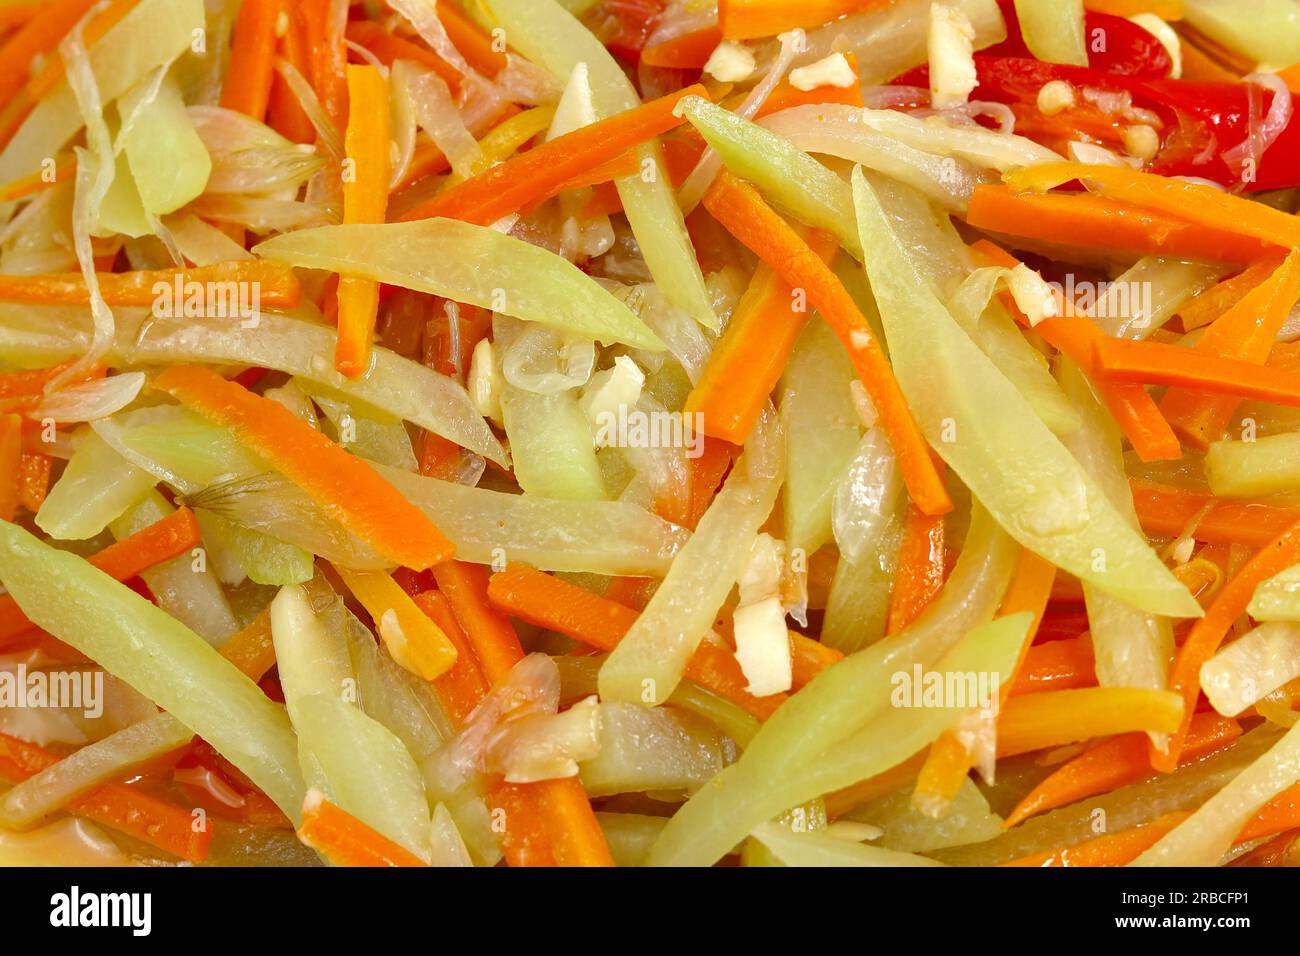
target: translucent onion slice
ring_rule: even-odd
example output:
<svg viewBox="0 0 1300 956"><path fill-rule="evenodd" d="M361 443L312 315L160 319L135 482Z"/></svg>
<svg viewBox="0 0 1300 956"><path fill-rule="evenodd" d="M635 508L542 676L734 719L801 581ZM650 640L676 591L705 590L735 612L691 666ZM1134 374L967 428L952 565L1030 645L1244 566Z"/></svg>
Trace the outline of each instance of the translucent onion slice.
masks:
<svg viewBox="0 0 1300 956"><path fill-rule="evenodd" d="M865 110L844 106L823 106L819 114L843 122L854 122L925 152L963 159L979 167L1004 172L1008 170L1041 163L1062 161L1061 155L1025 137L985 129L976 125L956 126L944 121L942 117L920 118L895 110Z"/></svg>
<svg viewBox="0 0 1300 956"><path fill-rule="evenodd" d="M863 437L845 475L840 479L832 504L832 524L836 541L843 559L853 564L861 564L880 553L881 538L898 513L902 486L893 450L882 428L872 427Z"/></svg>
<svg viewBox="0 0 1300 956"><path fill-rule="evenodd" d="M693 792L704 785L736 757L736 749L722 734L701 719L670 707L650 709L634 704L611 702L602 705L599 754L581 763L581 780L588 795L595 796L652 791L676 791Z"/></svg>
<svg viewBox="0 0 1300 956"><path fill-rule="evenodd" d="M203 191L211 194L278 195L295 192L324 166L324 161L310 148L293 143L262 123L235 111L213 106L193 106L187 111L196 131L211 157L211 171Z"/></svg>
<svg viewBox="0 0 1300 956"><path fill-rule="evenodd" d="M1208 699L1218 712L1227 716L1235 716L1287 682L1300 675L1300 623L1276 621L1263 624L1230 643L1201 667L1200 684Z"/></svg>
<svg viewBox="0 0 1300 956"><path fill-rule="evenodd" d="M36 420L48 419L60 423L90 422L110 416L135 400L145 382L144 372L127 372L79 385L66 387L47 396L32 416Z"/></svg>

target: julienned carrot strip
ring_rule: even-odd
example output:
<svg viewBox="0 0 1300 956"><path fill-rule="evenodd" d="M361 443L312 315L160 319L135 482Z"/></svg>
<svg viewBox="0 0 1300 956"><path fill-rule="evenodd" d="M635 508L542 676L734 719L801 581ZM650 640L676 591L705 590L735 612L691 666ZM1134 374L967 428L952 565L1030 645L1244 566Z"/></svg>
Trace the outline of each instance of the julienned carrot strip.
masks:
<svg viewBox="0 0 1300 956"><path fill-rule="evenodd" d="M1027 549L1022 549L998 615L1004 617L1028 611L1034 616L1024 639L1016 667L1009 680L999 688L999 704L1009 697L1016 674L1023 665L1051 595L1057 568ZM948 730L935 742L918 777L914 798L918 806L933 808L945 806L954 798L974 763L974 757L959 738L955 730Z"/></svg>
<svg viewBox="0 0 1300 956"><path fill-rule="evenodd" d="M1221 230L1289 249L1300 245L1300 219L1271 207L1200 184L1131 169L1069 162L1061 162L1025 167L1006 173L1003 180L1014 190L1042 192L1077 179L1085 181L1104 196L1179 217L1205 229Z"/></svg>
<svg viewBox="0 0 1300 956"><path fill-rule="evenodd" d="M1184 13L1182 0L1084 0L1084 8L1089 11L1127 17L1143 13L1152 13L1167 21L1182 19Z"/></svg>
<svg viewBox="0 0 1300 956"><path fill-rule="evenodd" d="M461 82L461 74L452 66L427 47L391 34L378 22L366 20L353 20L348 23L346 34L348 39L364 47L386 66L391 66L393 62L400 59L413 61L433 71L455 92L459 90Z"/></svg>
<svg viewBox="0 0 1300 956"><path fill-rule="evenodd" d="M1269 257L1253 263L1245 269L1224 280L1197 296L1178 311L1185 332L1210 324L1238 304L1244 297L1274 274L1279 264L1275 257Z"/></svg>
<svg viewBox="0 0 1300 956"><path fill-rule="evenodd" d="M252 680L259 681L276 663L270 620L269 604L249 624L226 639L219 649L221 654Z"/></svg>
<svg viewBox="0 0 1300 956"><path fill-rule="evenodd" d="M1102 338L1093 343L1095 373L1102 379L1127 383L1176 386L1213 395L1255 400L1292 407L1300 406L1300 374L1288 370L1202 353L1197 350L1159 342L1143 342Z"/></svg>
<svg viewBox="0 0 1300 956"><path fill-rule="evenodd" d="M436 6L437 14L450 40L472 68L490 77L495 77L508 63L506 53L496 48L496 41L463 12L459 4L439 1Z"/></svg>
<svg viewBox="0 0 1300 956"><path fill-rule="evenodd" d="M389 182L389 98L387 81L376 67L352 65L347 68L349 108L345 145L349 167L345 168L343 191L345 224L383 223L386 212ZM378 309L378 282L355 276L341 276L338 286L338 335L335 358L336 370L351 379L365 374L369 364L371 343Z"/></svg>
<svg viewBox="0 0 1300 956"><path fill-rule="evenodd" d="M1016 859L1001 865L1011 867L1105 867L1126 865L1190 816L1191 811L1181 811L1164 815L1145 825L1102 836L1077 844Z"/></svg>
<svg viewBox="0 0 1300 956"><path fill-rule="evenodd" d="M795 4L787 0L719 0L718 9L721 32L724 37L735 40L769 37L800 27L814 27L850 14L888 5L891 0L805 0Z"/></svg>
<svg viewBox="0 0 1300 956"><path fill-rule="evenodd" d="M572 777L524 784L500 783L489 795L489 801L506 811L506 835L503 844L510 865L612 866L614 861L581 782ZM433 567L433 575L474 651L484 677L493 685L501 683L525 654L509 619L489 602L487 572L482 566L451 561ZM542 834L547 851L538 849Z"/></svg>
<svg viewBox="0 0 1300 956"><path fill-rule="evenodd" d="M91 47L128 14L138 4L139 0L113 0L109 4L90 18L83 29L82 40L86 47ZM46 62L41 71L31 78L27 86L27 93L34 101L40 99L53 89L65 76L65 65L61 57L51 57Z"/></svg>
<svg viewBox="0 0 1300 956"><path fill-rule="evenodd" d="M1300 784L1295 784L1280 793L1259 810L1238 836L1238 841L1243 841L1257 839L1300 826Z"/></svg>
<svg viewBox="0 0 1300 956"><path fill-rule="evenodd" d="M700 69L705 66L713 51L723 39L720 29L716 26L708 26L645 48L642 52L640 62L649 66L680 69Z"/></svg>
<svg viewBox="0 0 1300 956"><path fill-rule="evenodd" d="M249 259L183 269L144 270L120 273L99 272L98 277L102 295L109 306L152 307L161 295L172 297L178 314L192 303L206 312L221 306L233 309L239 304L231 301L231 283L249 284L258 290L261 305L291 308L299 303L300 286L291 269L281 264ZM39 304L83 305L89 303L89 294L82 276L74 274L21 275L0 275L0 301Z"/></svg>
<svg viewBox="0 0 1300 956"><path fill-rule="evenodd" d="M1200 541L1221 544L1241 544L1253 548L1263 547L1292 525L1300 521L1300 509L1286 508L1264 503L1216 498L1206 492L1171 487L1134 479L1129 482L1142 530L1153 536L1170 537L1179 535L1192 520L1199 518L1194 537ZM1206 505L1213 506L1205 513Z"/></svg>
<svg viewBox="0 0 1300 956"><path fill-rule="evenodd" d="M926 515L913 505L909 505L887 616L887 633L896 633L906 627L920 615L942 588L946 573L944 533L944 519L942 515Z"/></svg>
<svg viewBox="0 0 1300 956"><path fill-rule="evenodd" d="M21 456L20 469L19 503L30 512L34 514L39 510L47 494L52 462L52 456L24 451Z"/></svg>
<svg viewBox="0 0 1300 956"><path fill-rule="evenodd" d="M118 783L106 783L70 801L66 807L67 811L120 831L179 858L198 864L205 860L213 833L211 827L203 826L196 831L190 810L145 792L137 786ZM15 783L26 779L58 763L62 758L35 745L0 733L0 775Z"/></svg>
<svg viewBox="0 0 1300 956"><path fill-rule="evenodd" d="M345 811L326 800L320 792L314 790L309 792L303 803L302 820L297 832L302 842L321 853L334 865L349 867L422 867L428 865L405 849Z"/></svg>
<svg viewBox="0 0 1300 956"><path fill-rule="evenodd" d="M702 454L696 458L688 459L687 465L689 477L690 511L686 525L693 530L714 498L739 450L736 446L728 442L705 436Z"/></svg>
<svg viewBox="0 0 1300 956"><path fill-rule="evenodd" d="M22 480L21 466L22 456L22 416L12 413L0 414L0 519L12 521L20 503Z"/></svg>
<svg viewBox="0 0 1300 956"><path fill-rule="evenodd" d="M1266 362L1277 335L1300 295L1300 252L1293 251L1272 274L1211 324L1193 347L1193 352L1262 365ZM1167 420L1193 443L1202 448L1221 437L1238 403L1232 396L1208 396L1174 388L1167 392L1159 407Z"/></svg>
<svg viewBox="0 0 1300 956"><path fill-rule="evenodd" d="M1032 645L1028 650L1010 689L1010 695L1019 695L1096 686L1095 661L1090 635L1084 634L1076 638L1052 640Z"/></svg>
<svg viewBox="0 0 1300 956"><path fill-rule="evenodd" d="M462 724L490 689L476 661L473 650L455 617L450 604L441 592L430 590L413 595L412 600L442 631L456 649L457 657L452 667L433 682L439 697L454 723Z"/></svg>
<svg viewBox="0 0 1300 956"><path fill-rule="evenodd" d="M706 95L704 87L696 85L649 102L641 106L607 118L541 144L442 192L403 215L403 221L437 217L453 218L481 225L487 225L518 209L554 194L569 180L594 166L614 159L627 150L680 125L684 121L672 111L681 98L688 95Z"/></svg>
<svg viewBox="0 0 1300 956"><path fill-rule="evenodd" d="M29 174L0 187L0 202L7 202L25 197L52 188L60 182L66 181L68 177L74 174L76 165L75 156L64 156L58 160L52 172L48 173L43 169Z"/></svg>
<svg viewBox="0 0 1300 956"><path fill-rule="evenodd" d="M220 106L242 113L259 121L265 119L274 73L274 64L277 41L276 30L277 22L284 7L284 0L242 0L234 27L230 62L220 100Z"/></svg>
<svg viewBox="0 0 1300 956"><path fill-rule="evenodd" d="M1278 73L1279 77L1283 79L1289 89L1294 93L1300 93L1300 63L1296 63Z"/></svg>
<svg viewBox="0 0 1300 956"><path fill-rule="evenodd" d="M53 52L59 43L94 4L97 0L56 0L46 6L0 47L0 102L10 103L28 81L32 64L36 57ZM29 104L33 101L25 94L22 99Z"/></svg>
<svg viewBox="0 0 1300 956"><path fill-rule="evenodd" d="M267 110L267 124L293 142L305 144L313 143L316 138L315 128L285 79L277 71L273 77ZM289 18L287 28L279 41L279 55L310 83L312 72L309 26L304 22L305 6L293 3L288 9Z"/></svg>
<svg viewBox="0 0 1300 956"><path fill-rule="evenodd" d="M86 559L93 565L116 580L125 581L162 562L187 552L200 542L200 531L193 513L190 509L182 507L166 517L134 534L111 545ZM5 642L30 630L34 627L11 596L4 595L0 597L0 642Z"/></svg>
<svg viewBox="0 0 1300 956"><path fill-rule="evenodd" d="M1201 666L1213 656L1237 619L1244 614L1257 586L1263 581L1300 561L1300 522L1293 525L1257 552L1219 591L1202 618L1196 621L1187 638L1178 650L1170 676L1169 686L1183 697L1184 716L1175 733L1170 736L1166 753L1151 748L1151 765L1164 772L1173 771L1180 759L1200 689L1199 678Z"/></svg>
<svg viewBox="0 0 1300 956"><path fill-rule="evenodd" d="M1104 403L1141 461L1171 460L1181 458L1181 447L1171 427L1161 414L1154 401L1142 386L1096 380L1092 374L1093 344L1106 336L1091 321L1073 314L1072 304L1065 302L1062 293L1056 292L1060 314L1045 319L1033 328L1051 346L1069 357L1092 378ZM988 240L980 240L971 247L988 262L1013 269L1020 261ZM1019 323L1028 327L1028 319L1016 306L1009 295L1004 300Z"/></svg>
<svg viewBox="0 0 1300 956"><path fill-rule="evenodd" d="M905 484L914 504L927 515L940 515L952 509L952 504L927 444L910 411L889 364L866 319L836 275L783 218L772 210L753 187L724 170L715 180L703 199L703 205L723 226L767 264L793 288L806 290L807 300L831 326L849 354L857 374L866 387L895 452Z"/></svg>
<svg viewBox="0 0 1300 956"><path fill-rule="evenodd" d="M1009 828L1028 818L1097 794L1107 792L1149 776L1153 773L1148 757L1148 736L1144 734L1124 734L1101 742L1064 764L1036 786L1008 815L1002 826ZM1237 721L1210 711L1198 714L1193 718L1180 763L1184 764L1228 745L1243 732Z"/></svg>
<svg viewBox="0 0 1300 956"><path fill-rule="evenodd" d="M260 396L199 366L173 366L159 375L153 384L211 422L230 428L238 439L306 492L325 512L396 564L421 571L450 557L454 548L429 519L363 460L351 455L278 403Z"/></svg>
<svg viewBox="0 0 1300 956"><path fill-rule="evenodd" d="M0 8L0 30L8 30L24 26L40 13L44 5L39 3L17 3Z"/></svg>
<svg viewBox="0 0 1300 956"><path fill-rule="evenodd" d="M701 414L704 433L737 445L743 445L777 384L796 341L809 318L808 306L789 284L764 263L755 272L724 333L711 354L703 374L690 393L683 408L686 415ZM824 263L831 264L840 247L834 235L818 230L810 230L805 238L809 246Z"/></svg>
<svg viewBox="0 0 1300 956"><path fill-rule="evenodd" d="M1277 253L1276 246L1237 234L1223 226L1190 222L1173 213L1162 212L1088 193L1052 194L1044 195L1017 193L1003 186L981 184L975 188L966 217L968 224L987 231L1060 244L1117 250L1146 255L1158 255L1246 263Z"/></svg>
<svg viewBox="0 0 1300 956"><path fill-rule="evenodd" d="M639 617L636 611L545 573L521 566L511 565L504 571L492 576L488 586L488 596L497 607L523 620L567 635L604 651L612 651ZM785 693L756 698L744 689L748 684L734 655L708 641L701 643L686 665L685 676L744 709L761 720L769 716L786 699Z"/></svg>
<svg viewBox="0 0 1300 956"><path fill-rule="evenodd" d="M314 30L310 48L313 54L311 81L325 114L341 137L345 131L348 116L347 85L346 73L347 65L346 31L348 0L299 0L309 6L309 11L304 14L313 22Z"/></svg>
<svg viewBox="0 0 1300 956"><path fill-rule="evenodd" d="M1098 687L1050 692L1010 697L1000 711L997 729L997 751L999 757L1010 756L1091 738L1135 731L1173 733L1179 726L1183 708L1176 694L1170 692L1128 687Z"/></svg>

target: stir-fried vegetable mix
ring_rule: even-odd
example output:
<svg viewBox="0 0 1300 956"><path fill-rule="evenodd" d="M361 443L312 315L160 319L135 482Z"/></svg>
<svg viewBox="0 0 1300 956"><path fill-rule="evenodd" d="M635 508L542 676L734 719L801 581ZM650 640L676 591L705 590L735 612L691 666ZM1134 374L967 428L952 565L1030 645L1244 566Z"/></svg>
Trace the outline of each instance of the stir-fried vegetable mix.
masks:
<svg viewBox="0 0 1300 956"><path fill-rule="evenodd" d="M1292 0L849 0L808 4L750 0L55 0L0 9L0 863L390 866L1300 865L1300 124L1300 7Z"/></svg>

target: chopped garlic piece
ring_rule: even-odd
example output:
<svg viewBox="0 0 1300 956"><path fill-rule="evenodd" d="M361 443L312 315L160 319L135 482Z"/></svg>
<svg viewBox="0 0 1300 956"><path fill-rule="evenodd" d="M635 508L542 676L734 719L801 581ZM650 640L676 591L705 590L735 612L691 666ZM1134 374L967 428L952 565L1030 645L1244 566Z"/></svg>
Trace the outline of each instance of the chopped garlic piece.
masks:
<svg viewBox="0 0 1300 956"><path fill-rule="evenodd" d="M1054 291L1038 273L1022 263L1011 270L1008 275L1009 289L1017 306L1029 320L1031 327L1036 325L1044 319L1058 314L1058 306Z"/></svg>
<svg viewBox="0 0 1300 956"><path fill-rule="evenodd" d="M863 427L867 429L873 428L878 419L878 414L866 388L860 379L855 378L850 381L849 386L852 400Z"/></svg>
<svg viewBox="0 0 1300 956"><path fill-rule="evenodd" d="M1144 160L1150 160L1159 152L1160 142L1159 133L1152 127L1145 124L1135 124L1125 127L1121 134L1127 152L1131 155Z"/></svg>
<svg viewBox="0 0 1300 956"><path fill-rule="evenodd" d="M756 696L762 697L789 690L792 686L792 663L789 637L785 624L785 613L779 597L773 596L762 601L737 608L733 616L737 660L748 682L747 691Z"/></svg>
<svg viewBox="0 0 1300 956"><path fill-rule="evenodd" d="M644 373L630 357L616 356L613 367L594 373L584 388L579 399L579 405L593 427L601 434L608 433L611 429L599 429L603 419L618 415L621 409L635 407L645 381Z"/></svg>
<svg viewBox="0 0 1300 956"><path fill-rule="evenodd" d="M1179 541L1173 549L1172 556L1177 563L1181 564L1185 564L1191 560L1196 544L1196 540L1190 536Z"/></svg>
<svg viewBox="0 0 1300 956"><path fill-rule="evenodd" d="M596 122L597 116L594 108L587 64L579 61L574 66L558 103L546 136L547 141Z"/></svg>
<svg viewBox="0 0 1300 956"><path fill-rule="evenodd" d="M473 350L467 384L472 403L481 415L491 420L499 426L503 423L500 400L501 386L501 373L496 364L493 343L486 338L479 341Z"/></svg>
<svg viewBox="0 0 1300 956"><path fill-rule="evenodd" d="M756 61L753 52L743 44L732 41L723 41L714 50L702 70L720 82L735 83L744 81L752 75L756 67Z"/></svg>
<svg viewBox="0 0 1300 956"><path fill-rule="evenodd" d="M502 773L507 783L524 783L577 776L579 771L578 762L597 757L600 747L600 709L596 696L590 696L559 714L537 714L501 724L486 748L484 769Z"/></svg>
<svg viewBox="0 0 1300 956"><path fill-rule="evenodd" d="M1154 13L1144 12L1127 18L1153 35L1169 53L1172 62L1170 78L1180 78L1182 73L1182 56L1181 43L1178 35L1170 25Z"/></svg>
<svg viewBox="0 0 1300 956"><path fill-rule="evenodd" d="M822 87L850 88L858 82L858 78L843 53L835 53L809 65L792 70L788 78L791 85L800 90L805 92Z"/></svg>
<svg viewBox="0 0 1300 956"><path fill-rule="evenodd" d="M930 69L931 104L934 109L951 109L964 104L977 84L974 50L975 31L969 19L961 10L934 2L930 7L928 42L928 57Z"/></svg>
<svg viewBox="0 0 1300 956"><path fill-rule="evenodd" d="M1087 164L1137 168L1141 166L1141 161L1132 157L1122 156L1104 147L1094 144L1077 141L1070 141L1067 148L1070 158L1074 161Z"/></svg>
<svg viewBox="0 0 1300 956"><path fill-rule="evenodd" d="M782 575L784 563L784 544L766 533L758 533L751 549L749 561L738 578L739 602L742 606L756 603L780 593Z"/></svg>
<svg viewBox="0 0 1300 956"><path fill-rule="evenodd" d="M1046 115L1055 115L1075 106L1077 101L1074 87L1070 83L1060 80L1053 80L1046 83L1040 88L1037 98L1037 104L1039 111Z"/></svg>

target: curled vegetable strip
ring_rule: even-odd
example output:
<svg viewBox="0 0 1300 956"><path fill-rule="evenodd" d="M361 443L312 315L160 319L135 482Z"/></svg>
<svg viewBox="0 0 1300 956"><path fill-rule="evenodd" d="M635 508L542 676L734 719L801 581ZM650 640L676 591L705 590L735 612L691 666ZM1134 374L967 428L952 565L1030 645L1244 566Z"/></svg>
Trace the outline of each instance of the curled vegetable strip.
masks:
<svg viewBox="0 0 1300 956"><path fill-rule="evenodd" d="M713 620L745 566L754 537L772 509L783 477L783 435L774 411L769 409L759 420L742 457L697 526L697 530L673 562L665 579L638 619L604 664L598 677L601 699L656 705L666 701L681 680L685 664L713 624Z"/></svg>
<svg viewBox="0 0 1300 956"><path fill-rule="evenodd" d="M668 299L708 329L719 328L676 198L671 187L662 150L655 141L637 147L639 173L615 181L627 217L649 270ZM620 66L596 37L554 0L488 0L483 4L509 35L511 44L523 55L558 78L567 78L579 61L587 64L596 114L603 118L640 106L640 99Z"/></svg>
<svg viewBox="0 0 1300 956"><path fill-rule="evenodd" d="M1202 610L1183 584L1179 583L1036 415L1018 391L961 330L912 269L870 184L855 170L854 197L871 284L881 311L895 372L921 428L936 450L1016 539L1042 557L1140 609L1169 616L1200 617Z"/></svg>
<svg viewBox="0 0 1300 956"><path fill-rule="evenodd" d="M815 113L821 121L870 129L924 152L962 159L979 167L1003 172L1007 170L1043 162L1059 162L1062 158L1059 154L1025 137L985 129L976 125L956 126L937 118L922 119L897 110L859 110L853 107L826 105L800 107L787 111L782 121L789 121Z"/></svg>
<svg viewBox="0 0 1300 956"><path fill-rule="evenodd" d="M0 522L0 580L29 619L41 628L69 644L145 695L211 744L265 792L292 821L298 819L305 790L297 763L297 746L284 708L268 699L256 685L200 637L165 612L77 556L48 546L17 526Z"/></svg>
<svg viewBox="0 0 1300 956"><path fill-rule="evenodd" d="M710 865L727 852L756 825L809 798L871 775L875 771L824 788L811 778L810 763L872 724L888 707L892 674L911 671L914 666L933 667L969 634L976 647L984 633L979 627L992 616L1010 579L1017 548L982 509L976 509L963 551L944 590L910 627L849 656L823 672L791 698L766 721L739 761L694 797L673 817L653 851L652 861L661 865ZM910 756L910 752L897 755L896 763ZM954 723L960 713L947 715ZM934 729L934 737L948 727Z"/></svg>
<svg viewBox="0 0 1300 956"><path fill-rule="evenodd" d="M657 350L664 348L659 339L621 303L569 262L544 249L484 227L448 219L430 219L405 223L329 226L283 235L259 244L254 251L261 256L294 265L360 276L471 304L601 341Z"/></svg>
<svg viewBox="0 0 1300 956"><path fill-rule="evenodd" d="M47 396L32 417L37 420L49 419L59 423L86 422L108 417L134 401L144 384L145 377L143 372L128 372L79 385L67 387Z"/></svg>

